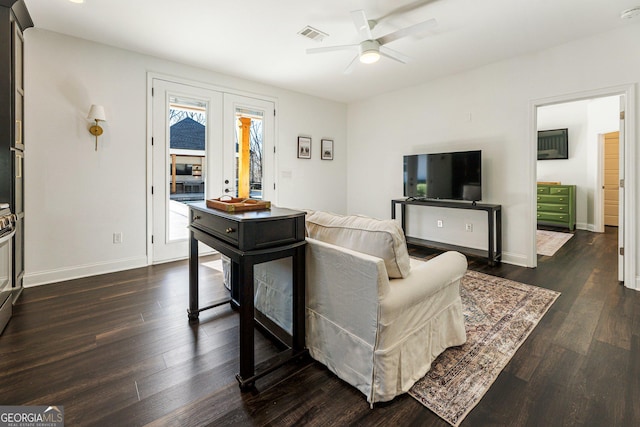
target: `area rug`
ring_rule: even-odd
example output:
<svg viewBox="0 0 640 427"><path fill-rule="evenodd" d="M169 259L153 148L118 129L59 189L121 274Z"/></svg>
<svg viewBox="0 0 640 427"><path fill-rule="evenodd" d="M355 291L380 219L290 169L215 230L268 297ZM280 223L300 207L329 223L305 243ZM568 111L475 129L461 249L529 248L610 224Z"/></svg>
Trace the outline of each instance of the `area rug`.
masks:
<svg viewBox="0 0 640 427"><path fill-rule="evenodd" d="M432 364L430 371L410 389L409 394L450 424L457 427L468 413L474 408L527 337L560 294L554 291L472 271L468 271L462 279L461 294L464 312L467 342L461 346L452 347L444 351Z"/></svg>
<svg viewBox="0 0 640 427"><path fill-rule="evenodd" d="M536 240L537 238L537 254L547 256L553 256L574 234L542 230L537 230Z"/></svg>

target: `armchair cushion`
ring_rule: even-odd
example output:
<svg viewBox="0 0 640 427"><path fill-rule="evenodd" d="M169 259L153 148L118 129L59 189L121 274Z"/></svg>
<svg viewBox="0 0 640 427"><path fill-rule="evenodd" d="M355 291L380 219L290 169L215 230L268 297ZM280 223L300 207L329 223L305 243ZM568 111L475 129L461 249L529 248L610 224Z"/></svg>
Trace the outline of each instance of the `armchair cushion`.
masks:
<svg viewBox="0 0 640 427"><path fill-rule="evenodd" d="M409 276L410 270L410 260L403 231L399 225L393 220L381 220L360 216L343 216L320 211L316 211L306 216L306 229L308 237L367 254L383 259L389 278L404 278Z"/></svg>

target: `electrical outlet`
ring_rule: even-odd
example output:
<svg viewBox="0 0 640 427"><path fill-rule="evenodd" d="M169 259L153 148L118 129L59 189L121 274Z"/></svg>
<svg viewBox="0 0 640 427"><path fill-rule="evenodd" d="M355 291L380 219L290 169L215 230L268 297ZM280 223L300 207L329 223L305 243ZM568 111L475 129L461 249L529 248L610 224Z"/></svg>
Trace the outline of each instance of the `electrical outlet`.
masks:
<svg viewBox="0 0 640 427"><path fill-rule="evenodd" d="M438 228L442 228L443 226L443 221L441 220L437 220L437 226Z"/></svg>
<svg viewBox="0 0 640 427"><path fill-rule="evenodd" d="M471 223L467 223L465 226L465 230L468 232L472 232L473 230L473 224Z"/></svg>
<svg viewBox="0 0 640 427"><path fill-rule="evenodd" d="M115 244L119 244L123 242L123 233L121 232L117 232L113 233L113 243Z"/></svg>

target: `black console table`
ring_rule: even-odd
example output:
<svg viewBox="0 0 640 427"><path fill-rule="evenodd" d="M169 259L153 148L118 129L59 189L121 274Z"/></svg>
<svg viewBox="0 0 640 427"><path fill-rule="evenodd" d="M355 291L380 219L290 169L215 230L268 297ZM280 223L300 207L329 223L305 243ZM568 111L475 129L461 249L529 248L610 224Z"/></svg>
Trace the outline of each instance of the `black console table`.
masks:
<svg viewBox="0 0 640 427"><path fill-rule="evenodd" d="M407 243L422 246L427 246L447 250L455 250L476 256L487 257L490 266L501 262L502 254L502 235L501 212L501 205L435 200L417 200L395 199L391 201L391 218L396 219L396 206L398 203L401 207L401 225L406 237ZM427 206L445 208L462 209L486 211L488 224L488 246L487 251L482 251L477 249L416 238L406 236L406 205Z"/></svg>
<svg viewBox="0 0 640 427"><path fill-rule="evenodd" d="M238 307L240 319L239 328L240 340L240 366L239 373L236 377L243 391L248 390L257 379L269 373L293 359L306 355L305 342L305 257L304 212L274 207L269 210L250 211L238 213L230 213L208 208L204 202L189 204L190 210L189 302L188 315L189 321L198 321L199 312L230 302ZM256 374L254 350L254 265L285 257L292 257L292 295L293 317L291 347L273 358L263 363ZM199 308L198 286L198 240L230 258L231 262L231 296L203 308Z"/></svg>

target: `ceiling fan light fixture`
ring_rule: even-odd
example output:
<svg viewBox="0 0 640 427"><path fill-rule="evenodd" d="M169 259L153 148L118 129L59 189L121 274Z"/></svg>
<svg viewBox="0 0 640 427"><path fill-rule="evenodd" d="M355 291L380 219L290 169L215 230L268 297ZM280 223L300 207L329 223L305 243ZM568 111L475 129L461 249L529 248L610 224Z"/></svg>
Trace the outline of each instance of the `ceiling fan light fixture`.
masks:
<svg viewBox="0 0 640 427"><path fill-rule="evenodd" d="M367 64L371 64L376 62L380 59L380 55L378 51L374 50L370 50L370 51L363 52L360 56L360 62Z"/></svg>
<svg viewBox="0 0 640 427"><path fill-rule="evenodd" d="M379 52L380 44L373 40L368 40L361 43L360 49L361 53L359 58L360 62L367 64L371 64L377 62L380 58L380 54Z"/></svg>

